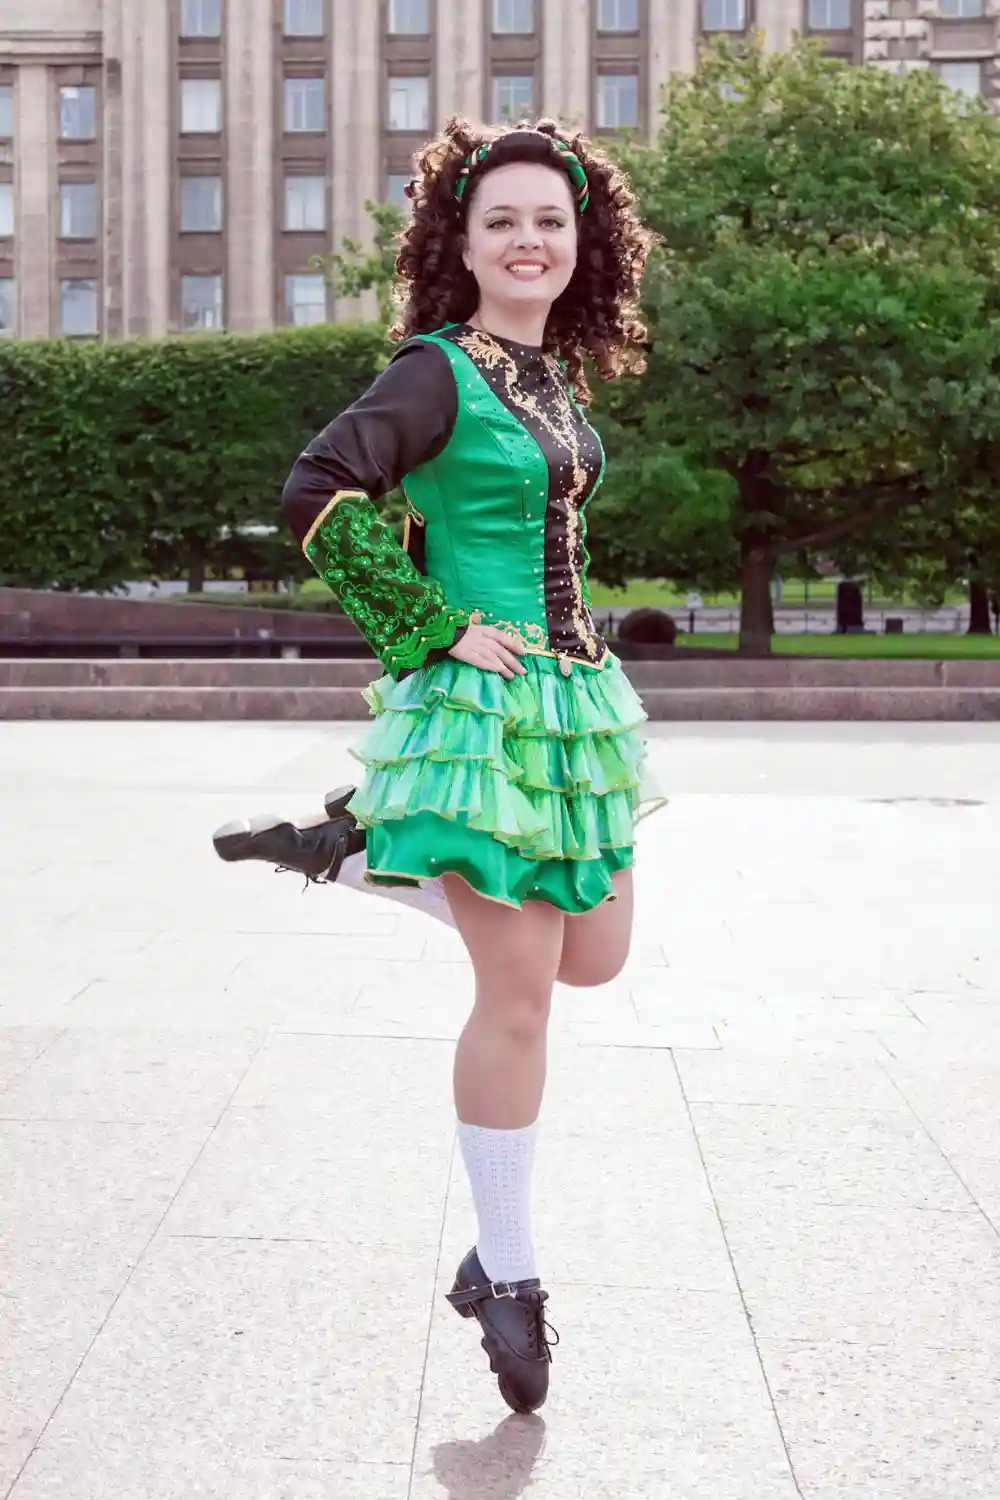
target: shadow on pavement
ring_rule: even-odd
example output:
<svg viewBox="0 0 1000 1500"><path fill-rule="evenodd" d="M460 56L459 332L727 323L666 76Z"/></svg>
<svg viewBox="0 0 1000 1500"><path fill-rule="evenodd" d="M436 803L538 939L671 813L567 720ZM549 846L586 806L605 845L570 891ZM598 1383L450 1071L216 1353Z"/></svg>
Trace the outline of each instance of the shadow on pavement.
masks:
<svg viewBox="0 0 1000 1500"><path fill-rule="evenodd" d="M490 1435L480 1440L459 1440L438 1444L433 1450L434 1473L450 1500L516 1500L530 1485L535 1464L543 1447L546 1431L545 1423L540 1417L511 1414Z"/></svg>

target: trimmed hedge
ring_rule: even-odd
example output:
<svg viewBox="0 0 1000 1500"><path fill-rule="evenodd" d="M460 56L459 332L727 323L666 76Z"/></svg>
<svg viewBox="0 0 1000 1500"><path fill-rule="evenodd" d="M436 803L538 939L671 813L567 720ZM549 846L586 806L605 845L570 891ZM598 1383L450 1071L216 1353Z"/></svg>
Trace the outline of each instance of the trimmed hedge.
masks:
<svg viewBox="0 0 1000 1500"><path fill-rule="evenodd" d="M0 342L0 583L14 586L106 591L134 578L184 576L198 585L207 568L219 573L237 567L274 576L309 576L298 548L280 524L280 491L295 458L309 439L362 392L385 363L387 347L380 327L357 323L280 331L257 336L212 335L103 345L62 341ZM241 527L279 525L276 538L239 536Z"/></svg>

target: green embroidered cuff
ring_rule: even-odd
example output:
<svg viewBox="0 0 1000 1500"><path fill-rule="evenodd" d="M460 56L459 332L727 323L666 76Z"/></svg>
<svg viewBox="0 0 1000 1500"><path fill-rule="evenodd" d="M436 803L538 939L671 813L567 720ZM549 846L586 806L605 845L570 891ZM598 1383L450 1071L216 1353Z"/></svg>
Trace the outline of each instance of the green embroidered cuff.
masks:
<svg viewBox="0 0 1000 1500"><path fill-rule="evenodd" d="M303 542L303 551L315 569L339 599L346 615L354 622L391 676L421 667L430 651L449 649L459 629L468 624L468 613L448 606L441 585L423 576L383 522L371 498L363 491L338 491L313 523Z"/></svg>

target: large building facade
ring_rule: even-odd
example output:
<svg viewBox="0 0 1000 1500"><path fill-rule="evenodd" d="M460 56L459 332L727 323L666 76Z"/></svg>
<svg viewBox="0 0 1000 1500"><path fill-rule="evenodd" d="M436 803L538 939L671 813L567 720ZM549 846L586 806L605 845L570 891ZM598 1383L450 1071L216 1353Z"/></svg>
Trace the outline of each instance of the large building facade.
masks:
<svg viewBox="0 0 1000 1500"><path fill-rule="evenodd" d="M249 331L352 314L353 304L334 305L312 259L367 231L366 199L400 199L416 147L453 112L497 120L536 110L602 134L623 127L654 129L661 87L672 72L692 70L703 38L761 27L771 48L783 48L797 30L821 35L832 52L898 69L938 66L955 87L994 96L1000 0L0 0L0 335L116 338L215 328Z"/></svg>

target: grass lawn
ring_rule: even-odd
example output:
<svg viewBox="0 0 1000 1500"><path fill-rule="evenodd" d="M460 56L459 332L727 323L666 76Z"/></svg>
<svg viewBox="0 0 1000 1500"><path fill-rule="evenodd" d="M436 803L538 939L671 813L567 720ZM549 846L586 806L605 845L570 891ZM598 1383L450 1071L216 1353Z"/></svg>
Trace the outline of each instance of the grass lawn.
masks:
<svg viewBox="0 0 1000 1500"><path fill-rule="evenodd" d="M663 580L633 580L624 590L613 589L595 581L590 584L593 608L635 608L646 606L677 610L686 609L687 590L679 591ZM783 585L782 606L817 605L834 605L836 597L836 582L832 580L811 581L807 586L802 580L788 580ZM891 599L865 593L866 608L883 611L902 606L919 607L919 602L907 593L901 598ZM702 594L703 605L738 609L740 601L738 593ZM946 595L945 604L960 606L967 603L967 594L961 590L952 590Z"/></svg>
<svg viewBox="0 0 1000 1500"><path fill-rule="evenodd" d="M914 633L897 636L873 635L869 636L807 635L780 634L772 638L772 651L776 654L878 659L1000 659L1000 638L949 634ZM722 632L678 636L678 645L734 651L737 645L737 635Z"/></svg>

